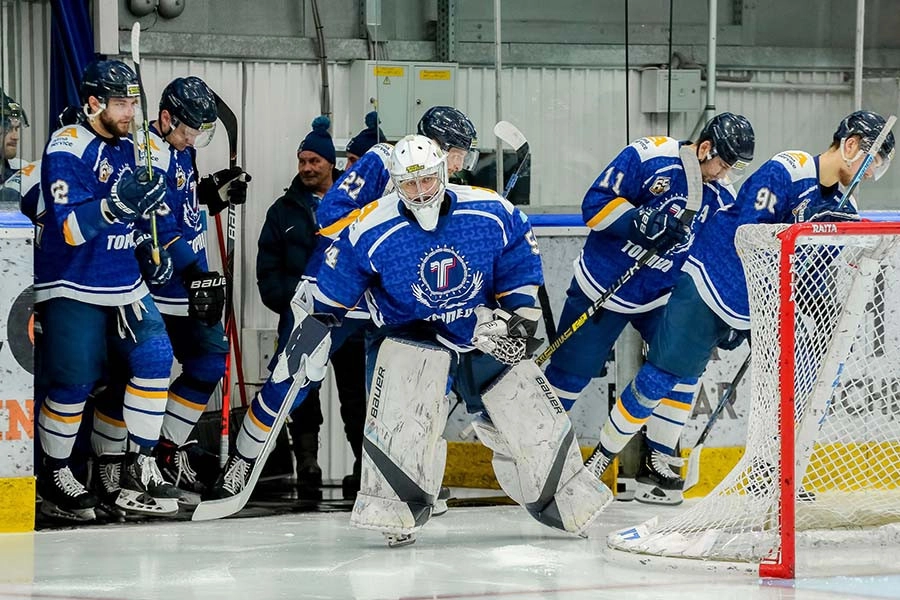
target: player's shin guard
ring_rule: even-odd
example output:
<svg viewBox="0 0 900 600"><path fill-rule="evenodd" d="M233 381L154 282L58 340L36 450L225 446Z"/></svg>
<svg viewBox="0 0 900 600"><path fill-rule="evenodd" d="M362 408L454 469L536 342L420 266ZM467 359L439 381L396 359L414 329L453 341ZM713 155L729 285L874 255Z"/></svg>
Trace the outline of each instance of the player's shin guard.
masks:
<svg viewBox="0 0 900 600"><path fill-rule="evenodd" d="M139 452L143 449L152 449L158 442L165 412L170 375L173 358L172 349L167 337L162 335L148 338L134 347L128 357L132 375L125 389L123 414L129 435L129 452Z"/></svg>
<svg viewBox="0 0 900 600"><path fill-rule="evenodd" d="M250 462L255 461L258 457L281 408L291 387L292 380L288 379L277 383L270 378L254 398L242 422L235 444L237 455ZM308 386L298 391L294 404L299 405L306 396L309 390Z"/></svg>
<svg viewBox="0 0 900 600"><path fill-rule="evenodd" d="M80 426L86 399L91 389L91 385L78 385L62 386L51 386L47 396L42 404L40 413L38 417L38 430L43 451L50 459L67 460L71 455L74 445L76 436Z"/></svg>
<svg viewBox="0 0 900 600"><path fill-rule="evenodd" d="M699 386L699 378L688 378L676 384L672 392L663 398L652 414L647 422L647 441L650 448L675 456L678 443L686 422L690 415L693 399Z"/></svg>
<svg viewBox="0 0 900 600"><path fill-rule="evenodd" d="M662 399L668 395L678 381L677 376L657 368L651 363L646 363L631 382L625 388L618 399L600 433L600 446L606 455L614 457L619 454L628 442L645 424Z"/></svg>
<svg viewBox="0 0 900 600"><path fill-rule="evenodd" d="M430 518L442 479L446 458L446 442L441 438L448 414L448 404L445 397L450 363L450 352L432 346L387 338L379 349L367 405L367 415L364 432L361 486L351 516L351 522L359 527L383 531L391 546L410 544L414 534Z"/></svg>
<svg viewBox="0 0 900 600"><path fill-rule="evenodd" d="M563 531L582 535L600 513L612 500L612 493L602 482L592 476L583 465L573 426L556 395L540 370L532 360L525 360L506 370L481 397L494 426L502 437L509 460L514 467L520 489L507 491L520 496L517 500L541 523ZM499 440L491 440L495 454L504 448ZM510 473L501 476L509 482Z"/></svg>
<svg viewBox="0 0 900 600"><path fill-rule="evenodd" d="M224 358L219 355L209 355L191 361L183 366L185 371L170 384L165 413L161 432L161 436L179 446L185 444L208 403L224 371ZM196 371L198 364L202 367L201 358L213 364L196 375L187 370ZM222 370L215 374L219 363L221 363Z"/></svg>

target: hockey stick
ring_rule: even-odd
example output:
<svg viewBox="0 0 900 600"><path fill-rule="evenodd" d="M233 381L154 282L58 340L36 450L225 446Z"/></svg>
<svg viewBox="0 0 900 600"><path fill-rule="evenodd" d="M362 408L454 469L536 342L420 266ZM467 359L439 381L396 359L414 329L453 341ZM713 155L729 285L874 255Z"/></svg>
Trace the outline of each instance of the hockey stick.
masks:
<svg viewBox="0 0 900 600"><path fill-rule="evenodd" d="M233 296L234 284L234 250L236 234L236 211L230 202L227 211L227 242L223 244L223 231L220 214L214 215L221 261L228 286L226 291L225 330L230 347L227 356L222 391L222 403L219 465L224 468L229 455L230 435L231 385L231 361L233 349L236 366L238 385L242 406L247 404L243 372L241 347L237 330ZM218 94L214 93L218 117L225 128L229 146L229 167L233 168L237 162L238 126L237 119L234 113Z"/></svg>
<svg viewBox="0 0 900 600"><path fill-rule="evenodd" d="M839 208L843 208L863 178L865 173L876 157L878 152L886 139L897 120L896 115L891 115L867 152L864 160L848 187L839 204Z"/></svg>
<svg viewBox="0 0 900 600"><path fill-rule="evenodd" d="M539 366L546 362L558 348L570 338L584 323L601 309L603 305L645 265L659 253L655 247L646 250L635 264L630 267L583 313L534 360ZM685 145L680 148L679 152L687 180L688 196L685 208L679 218L683 225L690 226L696 213L701 208L703 188L702 177L699 163L695 152L692 147Z"/></svg>
<svg viewBox="0 0 900 600"><path fill-rule="evenodd" d="M152 162L148 114L149 109L140 70L140 23L135 21L131 33L131 53L138 84L142 118L142 126L145 160L145 166L152 180ZM150 214L152 245L152 259L155 265L160 265L160 253L157 228L156 214L154 210ZM137 138L133 141L137 145Z"/></svg>
<svg viewBox="0 0 900 600"><path fill-rule="evenodd" d="M687 470L684 480L683 490L687 490L695 486L699 482L700 457L705 441L718 418L731 401L736 389L749 367L751 362L752 351L742 363L729 386L722 395L718 405L710 415L707 423L693 447L689 456Z"/></svg>
<svg viewBox="0 0 900 600"><path fill-rule="evenodd" d="M507 183L503 192L503 197L508 198L520 176L526 170L526 165L530 163L530 147L526 138L516 126L506 121L499 121L494 127L494 133L496 137L513 148L516 152L518 164L516 169ZM548 293L544 284L538 287L538 299L542 309L542 315L548 340L556 337L556 328Z"/></svg>
<svg viewBox="0 0 900 600"><path fill-rule="evenodd" d="M243 489L236 495L223 499L200 502L192 515L192 521L212 520L226 517L240 511L247 503L263 470L268 457L275 445L279 434L292 408L297 395L304 386L310 383L305 377L298 374L293 378L291 386L280 407L272 426L267 435L259 455L255 461ZM304 346L297 346L292 352L310 356L329 335L329 327L309 314L306 318L299 319L289 339L302 341ZM278 361L291 361L285 349ZM295 305L300 303L291 300Z"/></svg>

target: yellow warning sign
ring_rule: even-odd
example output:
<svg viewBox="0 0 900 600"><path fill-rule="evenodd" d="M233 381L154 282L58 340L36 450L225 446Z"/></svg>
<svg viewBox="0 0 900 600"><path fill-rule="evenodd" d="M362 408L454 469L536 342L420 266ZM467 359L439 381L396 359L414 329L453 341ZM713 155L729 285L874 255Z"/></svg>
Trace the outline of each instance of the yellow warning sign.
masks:
<svg viewBox="0 0 900 600"><path fill-rule="evenodd" d="M419 72L419 76L421 80L443 80L447 81L451 79L451 70L428 70L424 69Z"/></svg>
<svg viewBox="0 0 900 600"><path fill-rule="evenodd" d="M404 67L400 66L382 66L381 65L373 67L374 75L377 77L404 77Z"/></svg>

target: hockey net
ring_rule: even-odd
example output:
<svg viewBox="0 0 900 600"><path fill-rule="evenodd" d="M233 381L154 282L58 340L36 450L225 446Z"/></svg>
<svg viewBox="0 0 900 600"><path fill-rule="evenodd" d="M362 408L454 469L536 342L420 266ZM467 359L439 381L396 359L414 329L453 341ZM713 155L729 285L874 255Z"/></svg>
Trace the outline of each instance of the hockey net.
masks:
<svg viewBox="0 0 900 600"><path fill-rule="evenodd" d="M747 225L739 228L735 241L747 277L752 323L752 394L745 452L738 464L711 493L668 522L653 521L609 535L609 547L643 555L739 564L764 576L793 577L798 558L806 565L818 565L817 551L841 551L845 567L860 557L852 549L856 544L866 556L889 554L888 546L900 545L900 281L900 223L818 223L798 225Z"/></svg>

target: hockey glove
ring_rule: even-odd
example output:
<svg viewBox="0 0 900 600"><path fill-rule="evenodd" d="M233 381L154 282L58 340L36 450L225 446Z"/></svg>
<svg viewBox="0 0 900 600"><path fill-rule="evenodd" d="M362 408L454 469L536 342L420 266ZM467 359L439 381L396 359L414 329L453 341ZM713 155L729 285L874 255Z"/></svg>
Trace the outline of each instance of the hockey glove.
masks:
<svg viewBox="0 0 900 600"><path fill-rule="evenodd" d="M638 208L634 211L630 240L634 243L642 246L655 248L658 252L663 253L687 241L690 231L676 216L672 214L664 207L653 207L646 206Z"/></svg>
<svg viewBox="0 0 900 600"><path fill-rule="evenodd" d="M513 365L532 356L544 340L534 337L542 314L540 309L535 307L520 307L511 313L501 308L491 309L481 305L475 309L477 321L473 335L472 344L479 350L492 356L504 364Z"/></svg>
<svg viewBox="0 0 900 600"><path fill-rule="evenodd" d="M201 269L194 263L182 274L182 281L188 293L188 316L201 322L210 327L221 321L223 315L226 299L226 278L216 271L207 272Z"/></svg>
<svg viewBox="0 0 900 600"><path fill-rule="evenodd" d="M298 287L291 301L291 307L294 326L272 373L272 380L277 383L289 378L300 378L302 387L312 382L321 381L326 375L331 343L330 328L311 314L313 309L312 286L306 281L302 281Z"/></svg>
<svg viewBox="0 0 900 600"><path fill-rule="evenodd" d="M728 351L734 350L740 346L745 339L750 340L750 330L740 330L731 328L725 337L719 340L718 344L718 348Z"/></svg>
<svg viewBox="0 0 900 600"><path fill-rule="evenodd" d="M802 202L793 210L795 217L797 223L810 222L844 222L859 221L860 219L855 207L848 201L843 207L839 207L839 202L832 199L827 199L811 200L807 199Z"/></svg>
<svg viewBox="0 0 900 600"><path fill-rule="evenodd" d="M101 200L101 208L104 216L110 223L114 220L124 223L133 222L148 215L155 210L164 202L166 194L166 181L161 171L155 169L152 178L145 167L139 167L132 173L123 174L113 186L109 198Z"/></svg>
<svg viewBox="0 0 900 600"><path fill-rule="evenodd" d="M210 215L216 215L230 205L240 205L246 203L247 189L247 183L251 181L252 177L238 166L227 169L221 170L202 178L197 185L197 192L198 202L208 208Z"/></svg>
<svg viewBox="0 0 900 600"><path fill-rule="evenodd" d="M168 251L164 247L159 247L159 265L155 264L152 250L153 244L151 235L147 233L136 233L135 242L135 255L143 279L152 286L157 287L165 285L170 279L174 271L174 266L172 258Z"/></svg>

